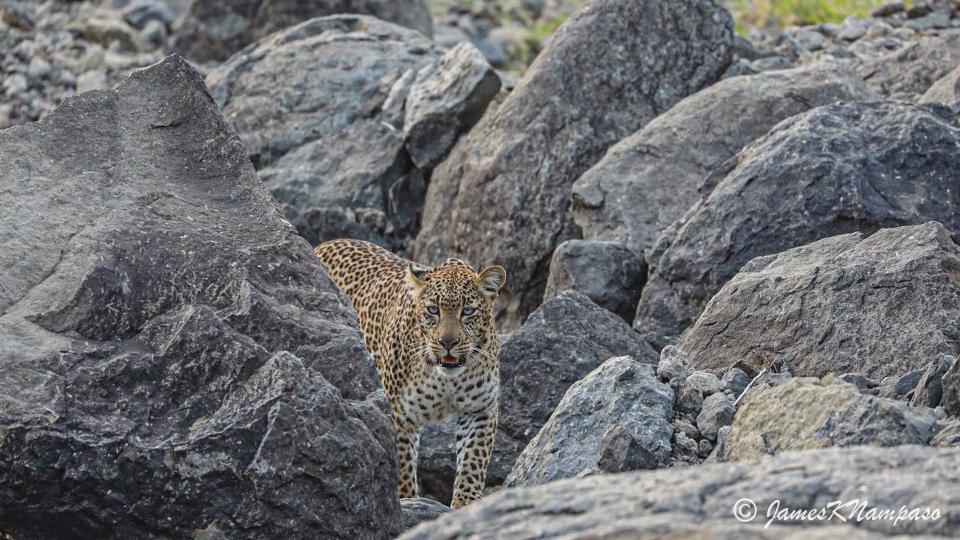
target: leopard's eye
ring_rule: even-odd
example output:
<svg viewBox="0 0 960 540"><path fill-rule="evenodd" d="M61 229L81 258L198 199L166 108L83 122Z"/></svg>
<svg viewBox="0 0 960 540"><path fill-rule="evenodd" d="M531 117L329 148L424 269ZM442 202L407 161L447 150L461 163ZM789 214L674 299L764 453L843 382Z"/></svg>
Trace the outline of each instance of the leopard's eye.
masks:
<svg viewBox="0 0 960 540"><path fill-rule="evenodd" d="M427 312L431 315L435 316L439 315L440 309L436 306L427 306Z"/></svg>
<svg viewBox="0 0 960 540"><path fill-rule="evenodd" d="M463 317L467 317L471 316L475 314L477 310L473 307L464 307L461 313Z"/></svg>

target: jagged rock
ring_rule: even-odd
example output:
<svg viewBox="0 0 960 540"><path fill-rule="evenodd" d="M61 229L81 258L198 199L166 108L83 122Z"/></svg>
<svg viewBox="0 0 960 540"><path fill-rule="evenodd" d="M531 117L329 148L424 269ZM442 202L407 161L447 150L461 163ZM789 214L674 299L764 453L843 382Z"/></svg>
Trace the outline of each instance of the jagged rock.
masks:
<svg viewBox="0 0 960 540"><path fill-rule="evenodd" d="M894 448L836 448L783 454L754 461L648 471L565 480L531 488L508 489L404 534L400 540L503 538L508 539L559 538L658 538L789 539L882 538L897 534L960 535L960 507L956 495L959 486L960 454L957 450L906 446ZM812 509L837 501L868 501L868 508L889 509L896 513L901 507L939 510L939 519L901 520L895 524L890 520L848 519L854 505L845 507L846 524L838 520L772 521L767 528L767 511L775 501L780 501L779 509ZM743 498L755 501L759 513L748 523L740 523L732 517L734 503Z"/></svg>
<svg viewBox="0 0 960 540"><path fill-rule="evenodd" d="M875 378L901 374L924 365L927 360L945 351L955 355L960 349L954 322L960 318L960 284L956 277L960 267L960 248L952 242L950 235L939 223L880 230L868 238L856 233L828 238L775 255L758 258L748 264L715 297L679 346L689 353L691 366L722 369L742 357L785 359L800 375L823 376L829 373L857 372Z"/></svg>
<svg viewBox="0 0 960 540"><path fill-rule="evenodd" d="M714 294L752 258L776 253L825 237L857 231L868 234L885 227L940 221L951 231L960 231L960 158L960 132L956 117L944 108L896 102L827 105L788 119L742 151L734 162L714 172L715 179L704 182L717 187L660 237L648 260L652 268L643 291L634 327L658 348L672 342L695 321Z"/></svg>
<svg viewBox="0 0 960 540"><path fill-rule="evenodd" d="M930 442L930 446L943 447L955 447L960 448L960 419L954 419L945 424L937 433Z"/></svg>
<svg viewBox="0 0 960 540"><path fill-rule="evenodd" d="M923 94L919 100L920 103L932 103L936 102L944 104L956 113L960 113L960 65L958 67L936 82Z"/></svg>
<svg viewBox="0 0 960 540"><path fill-rule="evenodd" d="M610 359L569 388L549 419L520 455L505 483L506 487L536 485L564 478L573 478L585 471L610 473L664 467L671 454L671 445L674 395L670 387L657 379L651 364L641 363L627 356Z"/></svg>
<svg viewBox="0 0 960 540"><path fill-rule="evenodd" d="M677 393L676 406L677 412L687 415L691 417L696 417L701 411L703 403L703 394L696 387L685 385L681 385Z"/></svg>
<svg viewBox="0 0 960 540"><path fill-rule="evenodd" d="M860 374L854 373L846 373L840 376L840 379L854 385L862 393L867 392L878 386L876 382Z"/></svg>
<svg viewBox="0 0 960 540"><path fill-rule="evenodd" d="M186 12L177 20L169 46L170 51L181 53L198 62L223 61L246 46L271 34L313 18L341 14L353 14L368 15L418 31L428 38L432 36L432 20L425 0L193 0Z"/></svg>
<svg viewBox="0 0 960 540"><path fill-rule="evenodd" d="M447 513L451 512L451 508L436 501L429 499L420 497L418 498L404 498L400 499L400 504L403 522L403 527L406 531L424 522L431 521Z"/></svg>
<svg viewBox="0 0 960 540"><path fill-rule="evenodd" d="M960 362L953 358L950 366L941 378L942 396L940 404L948 415L960 417Z"/></svg>
<svg viewBox="0 0 960 540"><path fill-rule="evenodd" d="M960 33L954 32L941 35L922 35L913 37L895 51L864 61L854 61L852 65L860 77L879 95L888 99L901 100L914 100L925 93L935 82L944 77L960 64Z"/></svg>
<svg viewBox="0 0 960 540"><path fill-rule="evenodd" d="M877 395L881 397L896 399L911 399L914 390L925 372L925 368L918 368L900 376L889 376L884 378L879 385Z"/></svg>
<svg viewBox="0 0 960 540"><path fill-rule="evenodd" d="M314 258L309 247L285 221L249 163L245 149L208 94L199 74L175 55L126 79L115 91L95 92L69 100L41 121L0 131L0 205L0 245L0 408L0 528L18 538L102 537L145 538L189 538L199 531L218 531L228 538L297 537L389 538L401 530L392 420L371 359L365 351L354 312Z"/></svg>
<svg viewBox="0 0 960 540"><path fill-rule="evenodd" d="M890 446L928 443L937 431L936 418L931 408L910 407L905 403L862 394L853 385L836 380L820 380L813 378L794 378L774 387L755 392L751 391L740 405L717 458L722 461L735 461L751 459L767 454L776 454L784 451L855 445Z"/></svg>
<svg viewBox="0 0 960 540"><path fill-rule="evenodd" d="M735 155L747 144L765 134L780 121L815 107L839 101L861 101L874 96L859 77L839 68L816 65L726 79L686 98L636 133L624 139L609 150L604 158L573 184L573 215L585 238L623 242L637 254L649 250L661 232L678 219L703 195L708 194L713 187L709 174Z"/></svg>
<svg viewBox="0 0 960 540"><path fill-rule="evenodd" d="M440 52L423 34L369 17L337 16L315 19L283 31L243 50L207 76L207 83L225 115L235 125L263 179L301 234L313 244L338 237L353 237L400 249L407 244L418 219L425 191L423 173L413 166L403 145L403 105L417 72L440 56Z"/></svg>
<svg viewBox="0 0 960 540"><path fill-rule="evenodd" d="M500 78L478 49L468 43L461 43L444 54L437 62L429 64L418 73L411 89L405 107L404 136L409 154L414 164L424 170L431 169L445 157L461 133L468 131L480 118L501 87Z"/></svg>
<svg viewBox="0 0 960 540"><path fill-rule="evenodd" d="M736 410L733 399L725 393L715 393L704 399L701 411L697 416L697 423L698 429L704 438L714 441L717 439L718 432L722 427L730 425L733 421Z"/></svg>
<svg viewBox="0 0 960 540"><path fill-rule="evenodd" d="M752 379L741 369L737 367L731 367L725 371L722 381L724 391L729 391L735 400L746 389Z"/></svg>
<svg viewBox="0 0 960 540"><path fill-rule="evenodd" d="M614 314L599 307L582 294L572 291L566 291L545 303L515 332L502 345L500 362L501 378L499 426L487 483L491 486L500 485L509 473L521 451L545 424L570 386L583 378L611 357L629 355L639 362L654 365L658 356L630 327ZM421 459L418 474L425 486L433 486L444 491L426 491L431 496L446 502L451 494L455 459L452 431L443 424L426 428L421 441L421 457L428 456L430 460Z"/></svg>
<svg viewBox="0 0 960 540"><path fill-rule="evenodd" d="M940 405L944 395L944 389L942 383L942 379L948 372L953 370L957 358L947 355L940 355L940 358L931 362L927 367L917 384L910 402L912 406L936 407Z"/></svg>
<svg viewBox="0 0 960 540"><path fill-rule="evenodd" d="M727 12L708 0L655 0L639 3L632 0L599 0L578 11L557 31L518 85L495 111L488 112L433 173L424 210L423 223L412 253L424 263L456 254L472 261L496 261L507 268L513 298L499 314L502 328L515 329L542 301L551 254L562 241L574 237L574 226L568 210L570 185L601 157L610 145L635 131L683 98L716 81L729 63L732 50L732 20Z"/></svg>
<svg viewBox="0 0 960 540"><path fill-rule="evenodd" d="M559 245L552 256L549 275L544 293L544 300L549 300L564 290L575 290L584 294L600 306L619 315L628 322L632 322L646 275L646 265L642 259L620 243L577 240L568 240Z"/></svg>

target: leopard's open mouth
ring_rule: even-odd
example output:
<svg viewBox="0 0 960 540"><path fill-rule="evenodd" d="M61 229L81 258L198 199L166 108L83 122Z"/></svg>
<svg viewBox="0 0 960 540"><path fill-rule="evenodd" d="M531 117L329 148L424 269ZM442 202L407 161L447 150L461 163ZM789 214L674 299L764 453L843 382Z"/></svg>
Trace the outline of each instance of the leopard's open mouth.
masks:
<svg viewBox="0 0 960 540"><path fill-rule="evenodd" d="M454 368L463 367L465 360L462 356L460 357L455 357L451 355L445 355L438 361L438 366L446 368Z"/></svg>

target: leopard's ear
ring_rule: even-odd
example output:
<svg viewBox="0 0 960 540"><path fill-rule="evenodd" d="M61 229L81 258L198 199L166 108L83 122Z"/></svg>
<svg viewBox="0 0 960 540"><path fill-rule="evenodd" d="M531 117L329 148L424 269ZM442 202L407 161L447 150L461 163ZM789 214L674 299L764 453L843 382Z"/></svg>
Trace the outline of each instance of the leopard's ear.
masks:
<svg viewBox="0 0 960 540"><path fill-rule="evenodd" d="M477 283L484 295L491 299L495 299L499 296L500 291L506 282L506 272L504 268L500 266L492 266L483 270L477 277Z"/></svg>
<svg viewBox="0 0 960 540"><path fill-rule="evenodd" d="M421 291L426 285L425 278L426 274L430 272L430 269L421 267L416 267L412 264L408 264L406 269L405 282L416 292Z"/></svg>

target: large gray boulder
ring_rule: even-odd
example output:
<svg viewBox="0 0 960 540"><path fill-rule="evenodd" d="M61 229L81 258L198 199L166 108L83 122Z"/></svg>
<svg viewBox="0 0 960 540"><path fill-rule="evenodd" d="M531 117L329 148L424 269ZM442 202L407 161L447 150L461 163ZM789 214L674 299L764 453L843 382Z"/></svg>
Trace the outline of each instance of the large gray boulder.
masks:
<svg viewBox="0 0 960 540"><path fill-rule="evenodd" d="M706 183L717 186L663 233L648 258L651 268L633 327L658 347L675 341L685 328L693 324L713 295L751 259L780 252L825 237L858 231L868 234L880 228L939 221L951 231L960 231L960 130L955 116L943 107L919 106L897 101L827 105L785 120L764 137L747 146L729 166L718 169Z"/></svg>
<svg viewBox="0 0 960 540"><path fill-rule="evenodd" d="M242 51L208 75L207 82L224 115L236 126L260 175L300 233L313 244L339 237L359 238L394 248L403 248L417 222L425 191L424 173L414 166L404 147L403 122L404 104L417 72L440 57L441 52L422 34L366 16L337 16L312 20L278 33Z"/></svg>
<svg viewBox="0 0 960 540"><path fill-rule="evenodd" d="M347 301L317 263L309 247L285 221L249 163L244 147L207 92L200 75L175 55L126 79L116 90L90 93L70 99L41 121L0 131L0 203L5 210L0 217L0 393L0 528L17 538L108 537L312 537L387 538L401 530L393 429L378 379Z"/></svg>
<svg viewBox="0 0 960 540"><path fill-rule="evenodd" d="M674 394L669 385L659 381L651 364L638 362L628 355L610 359L569 388L544 426L521 453L505 483L507 487L536 485L584 474L621 472L642 469L654 469L664 467L671 455L671 447Z"/></svg>
<svg viewBox="0 0 960 540"><path fill-rule="evenodd" d="M565 290L574 290L582 293L599 305L615 313L628 322L633 319L646 276L647 267L642 258L622 244L616 242L569 240L559 245L552 256L549 275L544 293L544 301L553 298Z"/></svg>
<svg viewBox="0 0 960 540"><path fill-rule="evenodd" d="M167 46L173 52L179 52L198 62L223 61L246 46L275 32L313 18L341 14L357 14L368 15L419 31L426 37L432 36L432 21L426 0L193 0L174 26L174 33Z"/></svg>
<svg viewBox="0 0 960 540"><path fill-rule="evenodd" d="M638 254L649 250L661 232L684 214L691 205L713 188L708 175L752 141L764 135L780 121L818 106L840 101L864 101L874 95L859 77L838 67L813 66L728 78L688 97L635 133L613 146L602 159L573 184L573 215L585 238L622 242Z"/></svg>
<svg viewBox="0 0 960 540"><path fill-rule="evenodd" d="M958 67L933 84L921 97L919 103L941 103L947 106L955 113L960 113L960 63L958 63Z"/></svg>
<svg viewBox="0 0 960 540"><path fill-rule="evenodd" d="M911 444L927 444L938 431L937 421L932 409L925 407L913 407L904 402L862 394L854 385L831 378L823 381L813 378L793 378L775 387L752 389L740 405L729 431L723 436L715 457L721 461L734 461L754 459L766 454L839 446L867 445L884 447Z"/></svg>
<svg viewBox="0 0 960 540"><path fill-rule="evenodd" d="M501 485L521 452L547 421L570 386L582 379L609 358L627 355L642 363L656 364L659 356L622 319L595 304L582 294L572 291L567 291L547 302L531 315L525 324L504 341L501 350L500 364L501 378L499 426L487 482L491 486ZM453 429L447 424L438 424L426 429L422 438L419 475L429 495L447 502L452 486L455 459Z"/></svg>
<svg viewBox="0 0 960 540"><path fill-rule="evenodd" d="M577 12L557 31L520 82L496 110L486 114L434 172L428 191L421 230L413 247L416 259L430 263L454 254L478 262L496 262L507 267L513 297L499 316L504 329L514 329L541 303L551 254L562 241L574 237L574 225L568 210L571 184L601 157L610 145L630 134L685 97L716 81L729 63L732 52L732 21L728 13L709 0L598 0Z"/></svg>
<svg viewBox="0 0 960 540"><path fill-rule="evenodd" d="M884 229L866 238L859 233L837 236L749 262L711 301L695 325L682 339L680 347L688 353L691 366L724 369L741 359L755 359L762 365L776 359L786 360L799 375L823 376L829 373L858 373L878 380L924 367L941 353L956 354L960 351L960 341L955 322L960 319L960 283L956 280L960 265L960 250L942 224L930 223L924 225Z"/></svg>
<svg viewBox="0 0 960 540"><path fill-rule="evenodd" d="M406 533L401 540L498 538L508 540L547 538L581 539L612 538L658 538L785 539L886 538L898 534L926 534L932 536L954 536L960 534L960 503L955 495L960 487L960 449L905 446L893 448L857 447L794 452L752 461L588 477L554 482L541 486L506 490ZM774 510L809 510L825 507L834 500L848 505L838 509L846 519L781 521L773 519L767 527L767 514L775 500L780 502ZM865 501L868 509L899 511L901 507L938 511L936 520L929 514L925 520L856 519L856 504ZM754 502L756 510L746 501L734 506L743 498Z"/></svg>

